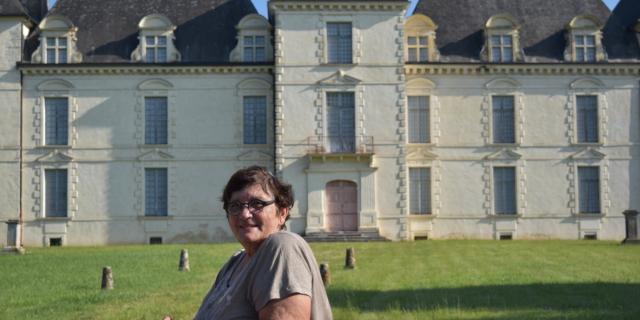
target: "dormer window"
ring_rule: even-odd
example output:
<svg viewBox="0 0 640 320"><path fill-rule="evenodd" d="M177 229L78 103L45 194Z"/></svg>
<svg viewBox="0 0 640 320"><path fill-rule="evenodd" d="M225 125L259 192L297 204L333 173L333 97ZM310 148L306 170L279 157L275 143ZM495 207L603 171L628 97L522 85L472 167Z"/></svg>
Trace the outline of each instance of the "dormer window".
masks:
<svg viewBox="0 0 640 320"><path fill-rule="evenodd" d="M417 14L410 17L407 21L405 27L405 62L422 62L439 61L439 53L435 41L437 26L429 17L419 14Z"/></svg>
<svg viewBox="0 0 640 320"><path fill-rule="evenodd" d="M513 62L513 39L512 35L493 35L490 40L491 44L491 49L490 47L491 55L491 62Z"/></svg>
<svg viewBox="0 0 640 320"><path fill-rule="evenodd" d="M250 14L241 19L236 27L238 44L232 51L230 55L230 61L236 62L257 63L273 61L273 48L270 37L272 28L268 21L263 17L257 14Z"/></svg>
<svg viewBox="0 0 640 320"><path fill-rule="evenodd" d="M485 25L485 44L481 52L481 60L496 63L507 63L523 61L524 57L519 44L519 31L520 27L516 22L514 18L507 14L499 14L490 18Z"/></svg>
<svg viewBox="0 0 640 320"><path fill-rule="evenodd" d="M67 37L46 37L45 45L46 47L46 59L45 63L67 63L68 59L67 58L68 53L67 46Z"/></svg>
<svg viewBox="0 0 640 320"><path fill-rule="evenodd" d="M145 40L146 62L167 62L167 40L166 36L145 36Z"/></svg>
<svg viewBox="0 0 640 320"><path fill-rule="evenodd" d="M176 28L167 17L157 14L153 14L142 18L138 25L139 29L139 37L140 43L131 55L132 61L151 63L162 63L180 61L181 56L174 44L175 37L173 32Z"/></svg>
<svg viewBox="0 0 640 320"><path fill-rule="evenodd" d="M40 34L40 46L36 49L32 55L32 62L37 63L56 64L77 63L82 61L82 56L77 50L75 46L77 28L67 18L60 16L53 15L46 18L39 24Z"/></svg>
<svg viewBox="0 0 640 320"><path fill-rule="evenodd" d="M565 50L565 61L592 63L606 60L606 55L602 43L602 25L596 17L584 15L573 18L567 27L566 35L567 41L567 46Z"/></svg>
<svg viewBox="0 0 640 320"><path fill-rule="evenodd" d="M243 50L244 62L266 62L265 36L259 35L248 35L243 37Z"/></svg>

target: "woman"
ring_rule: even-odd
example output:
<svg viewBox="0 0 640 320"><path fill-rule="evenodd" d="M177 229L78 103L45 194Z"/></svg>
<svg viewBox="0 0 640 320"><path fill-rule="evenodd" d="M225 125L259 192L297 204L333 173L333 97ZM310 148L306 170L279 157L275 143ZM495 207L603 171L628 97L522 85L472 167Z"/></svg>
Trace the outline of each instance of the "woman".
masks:
<svg viewBox="0 0 640 320"><path fill-rule="evenodd" d="M280 181L263 167L253 166L238 171L232 175L223 192L222 200L230 228L244 249L233 255L220 271L212 288L204 299L195 319L332 319L332 314L316 261L310 248L301 237L293 233L285 231L285 223L289 217L289 211L294 202L292 187Z"/></svg>

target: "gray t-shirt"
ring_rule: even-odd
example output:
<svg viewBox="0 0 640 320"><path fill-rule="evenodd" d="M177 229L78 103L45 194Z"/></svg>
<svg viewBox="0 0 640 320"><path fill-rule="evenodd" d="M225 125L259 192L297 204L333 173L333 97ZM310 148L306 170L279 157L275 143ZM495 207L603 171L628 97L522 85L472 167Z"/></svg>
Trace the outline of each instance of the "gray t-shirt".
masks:
<svg viewBox="0 0 640 320"><path fill-rule="evenodd" d="M234 254L219 272L213 287L206 296L195 318L196 320L213 319L258 319L258 313L271 300L285 298L293 294L303 294L311 297L311 318L317 320L332 319L331 309L314 255L307 243L299 235L285 231L281 231L271 235L263 242L254 255L250 257L243 251Z"/></svg>

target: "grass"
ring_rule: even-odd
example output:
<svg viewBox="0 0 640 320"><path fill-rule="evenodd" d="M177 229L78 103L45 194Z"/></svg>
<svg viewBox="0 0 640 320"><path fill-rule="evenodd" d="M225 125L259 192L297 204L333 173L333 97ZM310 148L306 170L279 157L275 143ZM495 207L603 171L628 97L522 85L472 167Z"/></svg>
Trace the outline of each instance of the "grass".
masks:
<svg viewBox="0 0 640 320"><path fill-rule="evenodd" d="M393 243L336 243L312 245L319 263L327 262L331 265L332 281L328 292L335 319L640 319L640 246L621 246L614 242L581 241L420 241ZM239 248L238 244L200 245L122 246L87 248L32 248L24 255L0 255L0 319L161 319L164 314L171 314L176 319L191 319L219 269L232 253ZM102 266L113 267L115 289L107 292L100 289ZM181 248L189 249L192 272L176 271ZM355 248L357 269L352 270L343 269L346 247Z"/></svg>

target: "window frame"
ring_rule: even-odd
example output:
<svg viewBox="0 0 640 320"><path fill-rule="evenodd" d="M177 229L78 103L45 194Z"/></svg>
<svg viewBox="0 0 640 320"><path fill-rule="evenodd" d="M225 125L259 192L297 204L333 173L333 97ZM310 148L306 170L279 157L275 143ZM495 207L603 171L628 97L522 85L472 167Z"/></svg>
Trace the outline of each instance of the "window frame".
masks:
<svg viewBox="0 0 640 320"><path fill-rule="evenodd" d="M409 167L408 173L409 187L409 214L416 216L433 216L433 178L432 171L431 167L417 166L413 167ZM427 194L427 200L425 206L426 211L414 211L414 201L413 197L415 184L414 181L420 181L418 185L420 190L416 190L421 194ZM425 170L426 174L426 180L418 179L413 179L412 171L415 172L415 170ZM422 207L422 201L420 201L419 207ZM422 189L427 189L425 193L419 191L425 191ZM423 178L421 174L420 178ZM424 208L418 208L421 210Z"/></svg>
<svg viewBox="0 0 640 320"><path fill-rule="evenodd" d="M160 35L147 34L143 36L143 53L145 62L150 63L164 63L168 62L168 58L169 42L168 36L160 34ZM160 60L158 52L162 49L164 49L164 58ZM154 52L153 59L149 57L150 52ZM164 39L164 44L160 44L160 39ZM153 38L153 42L151 45L148 40Z"/></svg>
<svg viewBox="0 0 640 320"><path fill-rule="evenodd" d="M518 140L517 137L517 128L516 121L517 117L516 94L492 94L491 97L491 135L491 140L493 145L516 145ZM511 142L499 141L496 140L497 135L496 128L497 124L496 113L496 108L495 103L497 98L503 98L510 97L512 102L512 117L511 126L513 138Z"/></svg>
<svg viewBox="0 0 640 320"><path fill-rule="evenodd" d="M499 166L492 166L491 169L492 192L493 214L497 216L504 216L508 217L513 216L520 216L518 198L519 191L518 184L518 167L514 165L501 165ZM498 188L500 187L496 178L496 174L497 170L503 170L505 169L509 169L513 170L513 206L514 212L498 212ZM505 192L500 192L503 194Z"/></svg>
<svg viewBox="0 0 640 320"><path fill-rule="evenodd" d="M66 168L44 168L42 171L42 194L43 200L42 207L43 211L42 216L47 219L51 218L56 219L64 218L65 219L70 217L69 210L69 170ZM55 195L49 194L49 185L52 181L49 181L48 173L57 173L56 178L56 184L58 184L57 179L64 175L64 187L55 189L57 190ZM57 212L54 214L50 213L49 202L54 196L59 201L63 202L63 211Z"/></svg>
<svg viewBox="0 0 640 320"><path fill-rule="evenodd" d="M325 44L326 42L325 51L326 63L333 65L350 65L354 64L354 25L352 21L327 21L325 25ZM340 41L341 39L340 30L339 25L349 25L349 44L348 48L343 48ZM330 26L335 26L338 28L336 38L337 43L333 43L330 33ZM349 52L349 58L339 56L341 52ZM335 46L336 56L333 60L332 51L334 44ZM342 34L342 40L346 40L347 36Z"/></svg>
<svg viewBox="0 0 640 320"><path fill-rule="evenodd" d="M407 138L407 144L432 144L432 136L431 132L432 128L431 119L431 95L415 95L411 94L407 96L407 127L408 131ZM426 136L424 140L422 136L417 139L414 139L412 134L415 128L414 129L413 123L415 119L421 120L420 116L419 118L420 111L424 111L426 115L425 130ZM412 108L411 103L412 98L423 98L426 102L425 109L420 106L416 108ZM420 125L419 127L420 122L418 120L418 127L417 129L419 137L422 131ZM414 113L418 113L417 117Z"/></svg>
<svg viewBox="0 0 640 320"><path fill-rule="evenodd" d="M143 200L144 208L143 213L144 217L166 217L170 216L169 200L170 196L169 172L169 168L165 167L144 167L144 189L144 202ZM159 191L157 186L153 186L155 190L152 195L153 199L148 198L152 190L149 181L149 173L154 173L160 176L154 176L154 179L160 178L164 178L164 190ZM149 208L150 200L151 200L155 203L154 208ZM157 206L161 201L164 206ZM162 191L165 192L162 194L158 194ZM160 210L164 208L164 211Z"/></svg>
<svg viewBox="0 0 640 320"><path fill-rule="evenodd" d="M602 186L602 171L600 165L585 165L579 164L576 166L577 176L576 174L577 184L577 211L578 215L585 215L589 216L596 215L603 215ZM597 185L595 189L597 191L597 195L595 199L597 204L597 210L593 211L587 211L583 210L583 202L590 202L591 198L582 198L589 196L582 189L582 171L588 169L596 169Z"/></svg>
<svg viewBox="0 0 640 320"><path fill-rule="evenodd" d="M267 37L262 34L243 34L241 40L242 38L242 62L252 62L256 63L267 62ZM261 48L263 57L260 59L257 58L257 50ZM257 39L262 37L262 44L257 44ZM251 44L247 44L246 41L250 37L252 41ZM246 53L251 52L251 57L249 60Z"/></svg>
<svg viewBox="0 0 640 320"><path fill-rule="evenodd" d="M600 101L598 94L593 94L586 93L582 94L575 94L575 143L579 145L597 145L601 143L601 130ZM589 97L595 99L595 109L589 111L595 113L595 141L592 141L588 138L594 134L592 133L590 134L589 128L590 126L583 121L581 122L581 118L585 118L580 114L585 111L585 107L580 107L579 102L581 97ZM582 139L582 132L586 136L585 141L581 141Z"/></svg>
<svg viewBox="0 0 640 320"><path fill-rule="evenodd" d="M326 134L324 138L324 144L328 153L355 153L357 149L357 127L356 129L357 119L356 109L357 101L356 92L352 91L325 91L324 95L325 101L325 110L326 118L325 122ZM341 132L338 140L333 140L334 135L331 135L329 131L331 127L330 124L331 119L330 108L332 109L351 110L353 117L352 136L350 137L341 135L344 128L342 126L343 121L339 119L340 127L339 131ZM330 106L330 95L339 95L343 96L350 95L352 103L350 107L345 104L340 104L334 107ZM336 149L335 151L333 147L336 143L341 146ZM342 119L342 112L338 118Z"/></svg>
<svg viewBox="0 0 640 320"><path fill-rule="evenodd" d="M65 95L58 96L56 95L50 96L48 95L43 97L42 118L42 145L48 147L70 146L70 101L70 97ZM66 120L61 123L57 123L58 114L56 114L55 127L55 131L56 133L54 138L52 138L54 143L49 143L49 137L48 133L50 128L53 125L48 121L49 119L48 100L66 100L66 106L55 107L58 110L64 110ZM64 131L65 139L64 143L58 143L60 138L58 134L60 124L64 126Z"/></svg>
<svg viewBox="0 0 640 320"><path fill-rule="evenodd" d="M69 39L66 35L58 36L50 35L43 37L44 41L43 45L44 57L44 64L67 64L69 60ZM49 50L53 50L54 54L54 61L50 61L49 56ZM51 38L55 41L53 46L48 43ZM64 38L64 46L60 45L60 41ZM61 54L60 50L64 50L64 55ZM62 59L60 58L65 57Z"/></svg>
<svg viewBox="0 0 640 320"><path fill-rule="evenodd" d="M243 95L242 98L242 124L243 140L243 144L248 145L264 145L268 144L268 117L267 113L268 107L268 97L265 95ZM253 120L253 130L254 134L249 137L247 127L249 124L247 117L247 106L255 107L259 107L263 108L261 117L263 117L264 124L262 128L259 128L260 124ZM254 98L259 98L263 100L264 104L260 106L254 105L249 105L247 101ZM258 134L258 130L263 131L263 140L259 138L262 137ZM254 119L258 119L259 115L255 115L255 109L253 115Z"/></svg>
<svg viewBox="0 0 640 320"><path fill-rule="evenodd" d="M169 100L168 96L164 95L147 95L143 97L143 117L144 121L143 136L143 145L169 145ZM148 111L151 106L147 104L148 99L163 99L165 103L164 106L164 111L160 115L164 115L164 119L156 120L158 119L151 120ZM153 137L147 136L150 129L149 126L153 123L155 127L157 121L164 122L159 124L164 127L164 133L160 132L159 134L157 127L154 131ZM161 137L157 137L160 133ZM164 140L160 139L164 136Z"/></svg>
<svg viewBox="0 0 640 320"><path fill-rule="evenodd" d="M488 56L490 62L495 63L511 63L515 62L514 39L514 35L507 33L499 33L495 32L497 33L492 33L489 37L488 44L489 52ZM511 41L510 45L505 45L504 39L508 37ZM505 52L510 52L510 59L505 59ZM496 48L498 48L499 56L497 60L495 58ZM499 39L499 43L496 45L493 40L497 37Z"/></svg>

